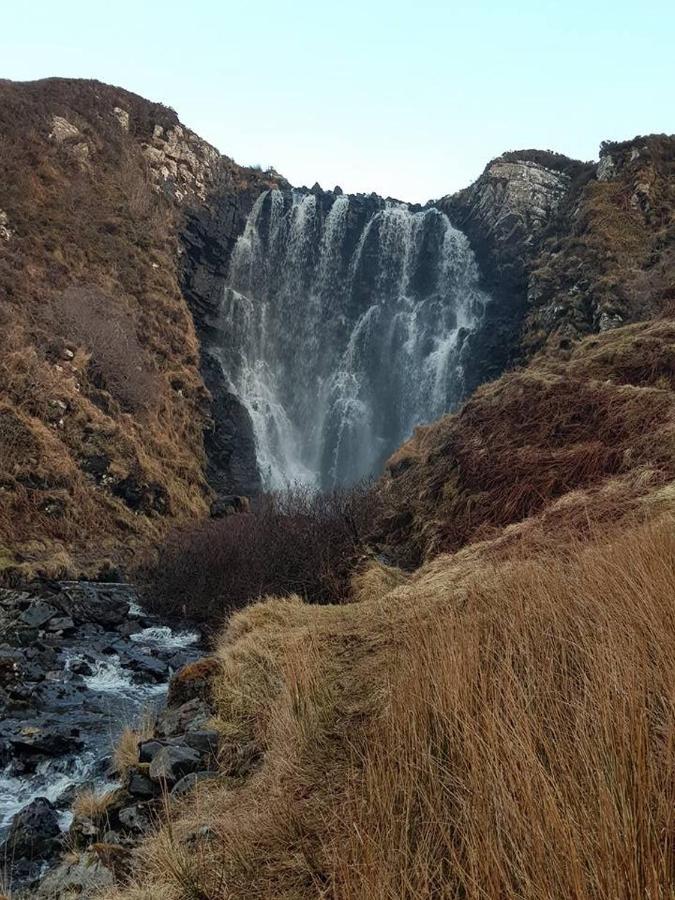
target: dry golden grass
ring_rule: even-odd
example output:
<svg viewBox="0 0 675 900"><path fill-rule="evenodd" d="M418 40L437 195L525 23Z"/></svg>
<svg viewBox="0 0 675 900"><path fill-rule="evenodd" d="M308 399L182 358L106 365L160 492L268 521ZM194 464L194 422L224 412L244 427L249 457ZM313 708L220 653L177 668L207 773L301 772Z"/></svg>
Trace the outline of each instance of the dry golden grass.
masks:
<svg viewBox="0 0 675 900"><path fill-rule="evenodd" d="M238 781L205 784L143 848L135 886L117 895L128 900L149 896L238 900L333 898L337 900L402 900L447 898L524 900L674 898L675 720L675 538L671 505L664 518L532 554L529 560L497 556L490 542L433 560L394 588L377 573L358 603L336 607L309 607L295 599L269 600L234 616L218 651L223 668L216 690L220 728L227 737L262 754L261 768Z"/></svg>
<svg viewBox="0 0 675 900"><path fill-rule="evenodd" d="M139 763L139 743L150 739L154 733L154 716L148 714L140 717L139 722L133 727L125 727L117 740L113 752L113 766L116 773L122 778Z"/></svg>
<svg viewBox="0 0 675 900"><path fill-rule="evenodd" d="M87 789L77 794L72 805L72 812L78 818L83 818L88 819L93 822L98 822L105 819L108 810L116 795L116 790L112 790L102 793L100 793L92 789Z"/></svg>

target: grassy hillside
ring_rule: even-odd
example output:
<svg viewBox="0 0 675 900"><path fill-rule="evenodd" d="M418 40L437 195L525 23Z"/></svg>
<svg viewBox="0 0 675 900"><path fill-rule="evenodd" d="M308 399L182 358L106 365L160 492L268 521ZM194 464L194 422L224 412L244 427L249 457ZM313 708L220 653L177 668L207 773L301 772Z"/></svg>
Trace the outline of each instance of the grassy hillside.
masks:
<svg viewBox="0 0 675 900"><path fill-rule="evenodd" d="M212 691L223 741L221 779L200 784L191 798L167 804L168 821L143 845L132 882L109 897L131 900L202 898L334 898L338 900L501 897L522 900L665 898L675 893L672 844L675 791L675 550L673 322L665 319L586 339L565 363L545 361L484 387L459 413L421 431L392 460L381 488L388 508L381 530L393 555L422 563L411 573L370 560L353 575L352 603L314 607L295 598L269 599L234 615L219 641Z"/></svg>
<svg viewBox="0 0 675 900"><path fill-rule="evenodd" d="M90 81L53 79L25 84L0 82L0 495L0 571L94 573L110 558L124 562L140 544L161 534L168 522L206 513L210 494L204 476L203 430L208 420L208 398L198 370L199 350L193 323L179 285L180 248L177 234L186 209L205 205L210 189L222 178L238 178L244 186L259 183L260 174L240 168L181 126L173 111L116 88Z"/></svg>

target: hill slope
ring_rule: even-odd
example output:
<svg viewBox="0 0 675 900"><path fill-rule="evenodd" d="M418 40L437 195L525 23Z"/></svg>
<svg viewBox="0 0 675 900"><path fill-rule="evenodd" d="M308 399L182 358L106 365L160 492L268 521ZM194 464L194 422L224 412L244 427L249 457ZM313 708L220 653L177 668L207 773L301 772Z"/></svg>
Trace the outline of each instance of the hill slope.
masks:
<svg viewBox="0 0 675 900"><path fill-rule="evenodd" d="M167 803L169 821L143 844L130 884L104 896L127 900L203 898L335 898L389 900L502 897L523 900L655 898L675 891L671 838L675 780L673 679L675 675L675 464L674 323L667 320L625 327L581 342L567 362L542 361L480 389L462 411L420 431L392 460L381 488L388 508L383 527L392 552L423 565L409 574L372 561L355 574L353 603L319 607L291 598L267 600L235 615L220 638L208 696L215 706L213 725L221 734L220 777L199 783L191 796Z"/></svg>
<svg viewBox="0 0 675 900"><path fill-rule="evenodd" d="M0 82L0 271L0 567L6 571L97 572L109 556L119 562L140 545L164 531L169 521L206 514L209 501L203 433L210 423L210 401L200 374L200 351L191 314L181 288L183 274L181 234L187 214L207 213L209 197L233 182L255 195L267 183L261 174L235 165L179 123L173 111L117 88L90 81L53 79L27 84Z"/></svg>

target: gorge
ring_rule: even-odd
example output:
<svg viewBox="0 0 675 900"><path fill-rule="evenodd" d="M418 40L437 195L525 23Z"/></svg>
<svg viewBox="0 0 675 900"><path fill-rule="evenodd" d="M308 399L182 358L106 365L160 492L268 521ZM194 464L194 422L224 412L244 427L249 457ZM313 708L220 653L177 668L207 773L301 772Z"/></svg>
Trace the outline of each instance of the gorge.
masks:
<svg viewBox="0 0 675 900"><path fill-rule="evenodd" d="M282 488L297 481L326 489L375 475L393 450L419 423L428 422L454 407L464 394L462 357L466 335L479 328L488 298L480 287L478 269L467 239L437 208L416 209L374 196L353 197L315 191L265 191L257 200L234 248L218 324L225 341L218 355L230 389L247 410L253 425L258 465L265 488Z"/></svg>
<svg viewBox="0 0 675 900"><path fill-rule="evenodd" d="M673 727L673 528L675 337L673 281L675 138L659 134L602 144L599 162L579 162L547 150L510 151L491 161L472 186L419 207L374 195L292 186L273 169L239 166L181 124L173 110L100 82L50 79L0 85L0 362L0 842L9 890L54 900L103 894L106 900L298 898L577 897L610 900L672 893Z"/></svg>

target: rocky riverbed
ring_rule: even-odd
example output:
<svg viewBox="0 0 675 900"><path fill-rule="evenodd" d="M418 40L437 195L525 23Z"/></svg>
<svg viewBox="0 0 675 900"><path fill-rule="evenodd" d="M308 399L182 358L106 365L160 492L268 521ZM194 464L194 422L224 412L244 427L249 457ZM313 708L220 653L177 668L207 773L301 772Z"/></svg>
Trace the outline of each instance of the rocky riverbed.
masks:
<svg viewBox="0 0 675 900"><path fill-rule="evenodd" d="M129 585L71 582L47 585L36 591L0 590L0 887L22 895L62 896L61 881L78 882L77 872L65 871L58 861L64 848L85 847L107 836L107 845L121 850L144 830L154 798L190 773L193 780L208 767L216 736L202 729L210 714L201 701L189 697L169 711L164 709L170 676L202 655L201 637L195 629L173 629L143 611ZM156 716L155 737L139 756L139 769L122 783L112 764L111 752L124 728L134 725L144 715ZM71 805L74 798L89 788L98 796L108 793L105 830L92 822L74 821ZM112 863L98 859L88 861L83 885L73 885L76 895L85 895L92 878L103 884L112 876Z"/></svg>

